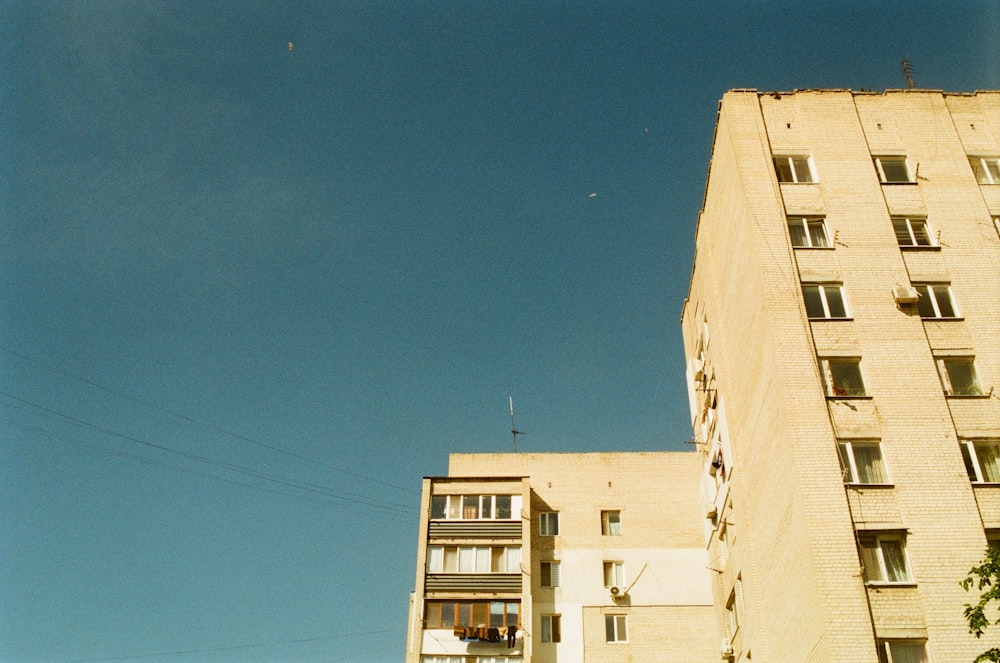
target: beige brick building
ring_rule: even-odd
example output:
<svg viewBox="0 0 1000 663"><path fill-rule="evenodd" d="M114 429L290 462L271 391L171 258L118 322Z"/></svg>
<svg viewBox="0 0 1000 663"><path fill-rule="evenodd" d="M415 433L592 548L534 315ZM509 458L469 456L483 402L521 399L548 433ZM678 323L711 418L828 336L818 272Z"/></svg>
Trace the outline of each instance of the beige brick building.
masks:
<svg viewBox="0 0 1000 663"><path fill-rule="evenodd" d="M915 90L880 93L816 90L777 94L734 89L721 100L704 203L697 230L695 263L682 317L694 430L704 465L701 473L709 565L721 571L713 577L714 602L737 661L877 663L968 662L987 647L1000 644L1000 626L980 641L967 633L962 606L971 599L958 584L1000 528L1000 389L1000 169L1000 93L952 94Z"/></svg>
<svg viewBox="0 0 1000 663"><path fill-rule="evenodd" d="M699 494L702 459L696 452L588 453L451 454L448 477L424 478L415 588L411 600L406 663L553 663L570 661L592 663L682 663L719 660L720 625L711 604L712 594ZM512 623L519 628L512 646L508 645L504 631Z"/></svg>

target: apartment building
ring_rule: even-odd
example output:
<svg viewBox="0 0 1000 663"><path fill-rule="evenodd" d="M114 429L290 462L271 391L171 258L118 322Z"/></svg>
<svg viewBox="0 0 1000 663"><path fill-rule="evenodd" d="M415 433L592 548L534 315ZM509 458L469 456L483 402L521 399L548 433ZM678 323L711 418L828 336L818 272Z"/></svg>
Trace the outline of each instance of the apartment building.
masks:
<svg viewBox="0 0 1000 663"><path fill-rule="evenodd" d="M1000 194L1000 92L957 94L916 90L870 93L841 90L807 90L784 94L733 89L720 102L704 203L697 228L695 262L682 317L692 421L702 462L700 473L708 563L722 572L712 576L713 603L736 662L966 663L988 647L1000 645L1000 626L979 641L968 633L962 606L973 599L958 584L1000 531Z"/></svg>
<svg viewBox="0 0 1000 663"><path fill-rule="evenodd" d="M568 661L591 663L663 663L719 660L721 629L712 606L711 578L719 572L709 568L700 503L701 456L695 452L655 452L647 453L564 453L451 454L447 476L423 479L415 590L411 597L406 663L552 663ZM507 628L516 627L512 640Z"/></svg>

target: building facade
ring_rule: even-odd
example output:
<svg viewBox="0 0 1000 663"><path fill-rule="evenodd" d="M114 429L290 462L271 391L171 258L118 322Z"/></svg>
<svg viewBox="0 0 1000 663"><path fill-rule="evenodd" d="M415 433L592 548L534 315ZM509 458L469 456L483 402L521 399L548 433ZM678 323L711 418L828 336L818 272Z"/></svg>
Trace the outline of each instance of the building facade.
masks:
<svg viewBox="0 0 1000 663"><path fill-rule="evenodd" d="M702 459L696 452L584 453L452 454L447 477L424 478L415 588L411 600L406 663L554 663L558 661L660 663L718 660L721 628L712 607L711 580L699 496ZM506 635L510 625L517 629L512 642Z"/></svg>
<svg viewBox="0 0 1000 663"><path fill-rule="evenodd" d="M737 662L966 663L1000 640L998 626L979 641L967 632L962 606L975 598L958 585L1000 530L1000 263L1000 93L951 94L914 90L868 93L814 89L780 94L734 89L720 103L705 198L696 233L695 263L682 316L692 422L702 459L702 496L709 565L722 571L713 577L713 601Z"/></svg>

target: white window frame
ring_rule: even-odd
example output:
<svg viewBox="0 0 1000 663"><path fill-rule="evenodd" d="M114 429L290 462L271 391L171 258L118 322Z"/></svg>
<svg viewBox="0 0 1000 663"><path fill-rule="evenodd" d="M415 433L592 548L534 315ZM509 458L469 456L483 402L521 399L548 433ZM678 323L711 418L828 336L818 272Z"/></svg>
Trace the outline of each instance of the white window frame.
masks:
<svg viewBox="0 0 1000 663"><path fill-rule="evenodd" d="M913 183L915 182L913 171L910 167L907 158L903 155L881 155L879 156L873 156L873 162L878 173L879 179L882 184L900 184ZM906 180L889 180L886 175L885 168L885 163L902 164L906 170Z"/></svg>
<svg viewBox="0 0 1000 663"><path fill-rule="evenodd" d="M901 531L878 532L866 531L858 531L858 540L861 551L862 564L865 565L864 574L866 584L885 585L914 584L913 576L908 558L905 532ZM895 579L890 579L890 569L886 560L886 549L891 546L897 547L902 565L902 569L892 569L896 575L902 572L902 577ZM868 568L866 561L874 562L874 568ZM866 549L872 552L868 554L864 554ZM865 545L869 542L874 545Z"/></svg>
<svg viewBox="0 0 1000 663"><path fill-rule="evenodd" d="M541 626L540 641L543 643L561 643L561 615L557 614L544 614L540 616Z"/></svg>
<svg viewBox="0 0 1000 663"><path fill-rule="evenodd" d="M605 614L605 622L606 642L610 644L622 644L628 642L628 638L627 615L618 613Z"/></svg>
<svg viewBox="0 0 1000 663"><path fill-rule="evenodd" d="M625 573L624 562L619 560L605 560L603 563L603 576L604 588L616 587L624 587L626 584L626 577Z"/></svg>
<svg viewBox="0 0 1000 663"><path fill-rule="evenodd" d="M842 468L844 483L851 485L892 485L892 481L886 464L880 441L876 439L860 439L854 440L838 439L838 454ZM857 462L856 447L877 448L881 473L883 477L883 481L873 481L863 480Z"/></svg>
<svg viewBox="0 0 1000 663"><path fill-rule="evenodd" d="M926 319L960 319L961 315L957 306L950 285L946 283L913 283L912 286L919 292L921 303L925 300L930 303L931 308L930 315L926 315L927 311L921 311L921 318ZM953 315L942 315L942 304L946 299L951 308Z"/></svg>
<svg viewBox="0 0 1000 663"><path fill-rule="evenodd" d="M1000 158L993 156L969 156L969 161L977 180L980 185L991 185L1000 184Z"/></svg>
<svg viewBox="0 0 1000 663"><path fill-rule="evenodd" d="M864 375L861 369L861 359L856 357L825 357L819 359L822 378L826 396L830 398L865 398L869 397L865 384ZM859 387L853 390L861 393L848 393L844 388L837 385L833 376L833 365L854 365L857 369L857 373L861 383Z"/></svg>
<svg viewBox="0 0 1000 663"><path fill-rule="evenodd" d="M927 655L925 643L920 641L884 640L880 640L879 644L880 646L879 657L880 663L914 663L914 658L909 654L905 655L897 649L894 655L893 649L897 648L918 648L916 663L929 663L930 660Z"/></svg>
<svg viewBox="0 0 1000 663"><path fill-rule="evenodd" d="M787 155L773 155L773 163L776 177L780 183L814 183L818 182L813 161L811 155L795 154ZM792 179L788 180L781 179L781 171L778 164L782 162L784 167L788 169L788 173ZM805 168L805 173L800 172L803 165ZM801 179L803 174L806 179Z"/></svg>
<svg viewBox="0 0 1000 663"><path fill-rule="evenodd" d="M431 574L440 573L482 574L501 573L520 573L521 546L456 546L434 545L427 547L427 572ZM504 570L497 571L493 570L493 560L497 550L499 550ZM447 568L451 565L447 560L454 560L453 568Z"/></svg>
<svg viewBox="0 0 1000 663"><path fill-rule="evenodd" d="M490 573L510 573L519 572L520 568L521 551L519 546L491 546Z"/></svg>
<svg viewBox="0 0 1000 663"><path fill-rule="evenodd" d="M891 219L898 246L903 249L922 248L937 248L937 243L935 235L931 231L931 227L926 218L924 217L893 216ZM896 229L897 224L904 225L909 239L909 243L901 243L898 230ZM926 243L921 243L920 240L926 238Z"/></svg>
<svg viewBox="0 0 1000 663"><path fill-rule="evenodd" d="M539 515L539 536L557 536L559 533L559 511L552 511L550 512L541 512Z"/></svg>
<svg viewBox="0 0 1000 663"><path fill-rule="evenodd" d="M602 536L622 536L622 523L620 510L601 510L602 528Z"/></svg>
<svg viewBox="0 0 1000 663"><path fill-rule="evenodd" d="M791 216L787 218L789 230L789 237L792 244L793 248L819 248L824 249L833 248L830 236L827 227L825 218L820 216ZM792 227L802 228L805 244L795 244L791 231ZM813 232L815 228L819 229L823 243L814 243Z"/></svg>
<svg viewBox="0 0 1000 663"><path fill-rule="evenodd" d="M561 573L560 562L557 560L547 560L540 563L539 586L546 588L555 588L560 586L560 577ZM548 584L545 583L545 568L548 568Z"/></svg>
<svg viewBox="0 0 1000 663"><path fill-rule="evenodd" d="M474 495L451 494L447 495L431 495L431 512L433 516L433 503L436 498L445 498L444 518L430 518L434 520L463 520L467 521L476 520L520 520L522 501L522 495ZM498 497L511 497L511 509L510 518L498 518L496 505ZM466 497L474 497L478 499L477 518L471 519L464 517L464 501ZM488 505L489 517L483 517Z"/></svg>
<svg viewBox="0 0 1000 663"><path fill-rule="evenodd" d="M521 663L525 660L519 656L479 656L464 654L459 654L458 656L423 654L420 657L420 663Z"/></svg>
<svg viewBox="0 0 1000 663"><path fill-rule="evenodd" d="M461 654L463 655L421 655L420 663L522 663L523 659L521 656L478 656Z"/></svg>
<svg viewBox="0 0 1000 663"><path fill-rule="evenodd" d="M950 397L981 397L985 395L979 378L974 356L940 356L935 358L939 374L945 394ZM964 393L957 393L953 384L952 373L950 365L962 364L970 369L972 383L963 389Z"/></svg>
<svg viewBox="0 0 1000 663"><path fill-rule="evenodd" d="M828 319L843 320L850 319L851 317L846 298L842 284L836 283L801 283L804 303L806 300L806 289L817 289L823 310L823 316L816 316L810 315L807 306L807 317L811 320L819 320ZM836 316L832 315L827 290L836 290L840 297L840 301L844 310L844 316Z"/></svg>
<svg viewBox="0 0 1000 663"><path fill-rule="evenodd" d="M963 459L971 481L975 483L1000 483L1000 439L987 439L961 439L960 443ZM993 449L994 465L985 471L983 462L984 450L988 447ZM988 474L994 475L992 479L988 478Z"/></svg>

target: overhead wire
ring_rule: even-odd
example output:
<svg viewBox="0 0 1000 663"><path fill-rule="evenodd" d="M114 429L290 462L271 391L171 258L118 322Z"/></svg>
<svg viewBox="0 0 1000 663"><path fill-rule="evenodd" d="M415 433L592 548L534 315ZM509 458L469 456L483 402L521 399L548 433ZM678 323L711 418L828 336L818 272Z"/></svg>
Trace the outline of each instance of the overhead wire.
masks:
<svg viewBox="0 0 1000 663"><path fill-rule="evenodd" d="M366 481L411 494L419 494L419 491L401 486L376 478L355 472L312 458L276 446L169 409L151 401L133 396L111 388L35 358L0 345L0 350L23 360L40 366L53 373L69 377L79 382L106 392L120 398L129 400L179 419L250 444L299 460L318 465L360 480Z"/></svg>
<svg viewBox="0 0 1000 663"><path fill-rule="evenodd" d="M140 445L208 465L225 469L236 473L307 492L321 495L336 500L402 514L412 514L417 511L411 506L382 500L381 502L361 496L339 492L329 487L276 474L271 474L246 466L212 459L192 452L176 449L124 433L68 415L0 389L0 395L35 409L40 416L87 428Z"/></svg>
<svg viewBox="0 0 1000 663"><path fill-rule="evenodd" d="M117 449L87 442L33 426L29 426L12 420L0 417L0 422L26 432L57 440L73 446L87 448L114 456L125 458L154 466L202 477L274 495L307 501L329 507L330 502L305 495L273 489L260 485L200 471L196 469L181 466ZM412 513L399 513L387 512L383 516L412 518Z"/></svg>

